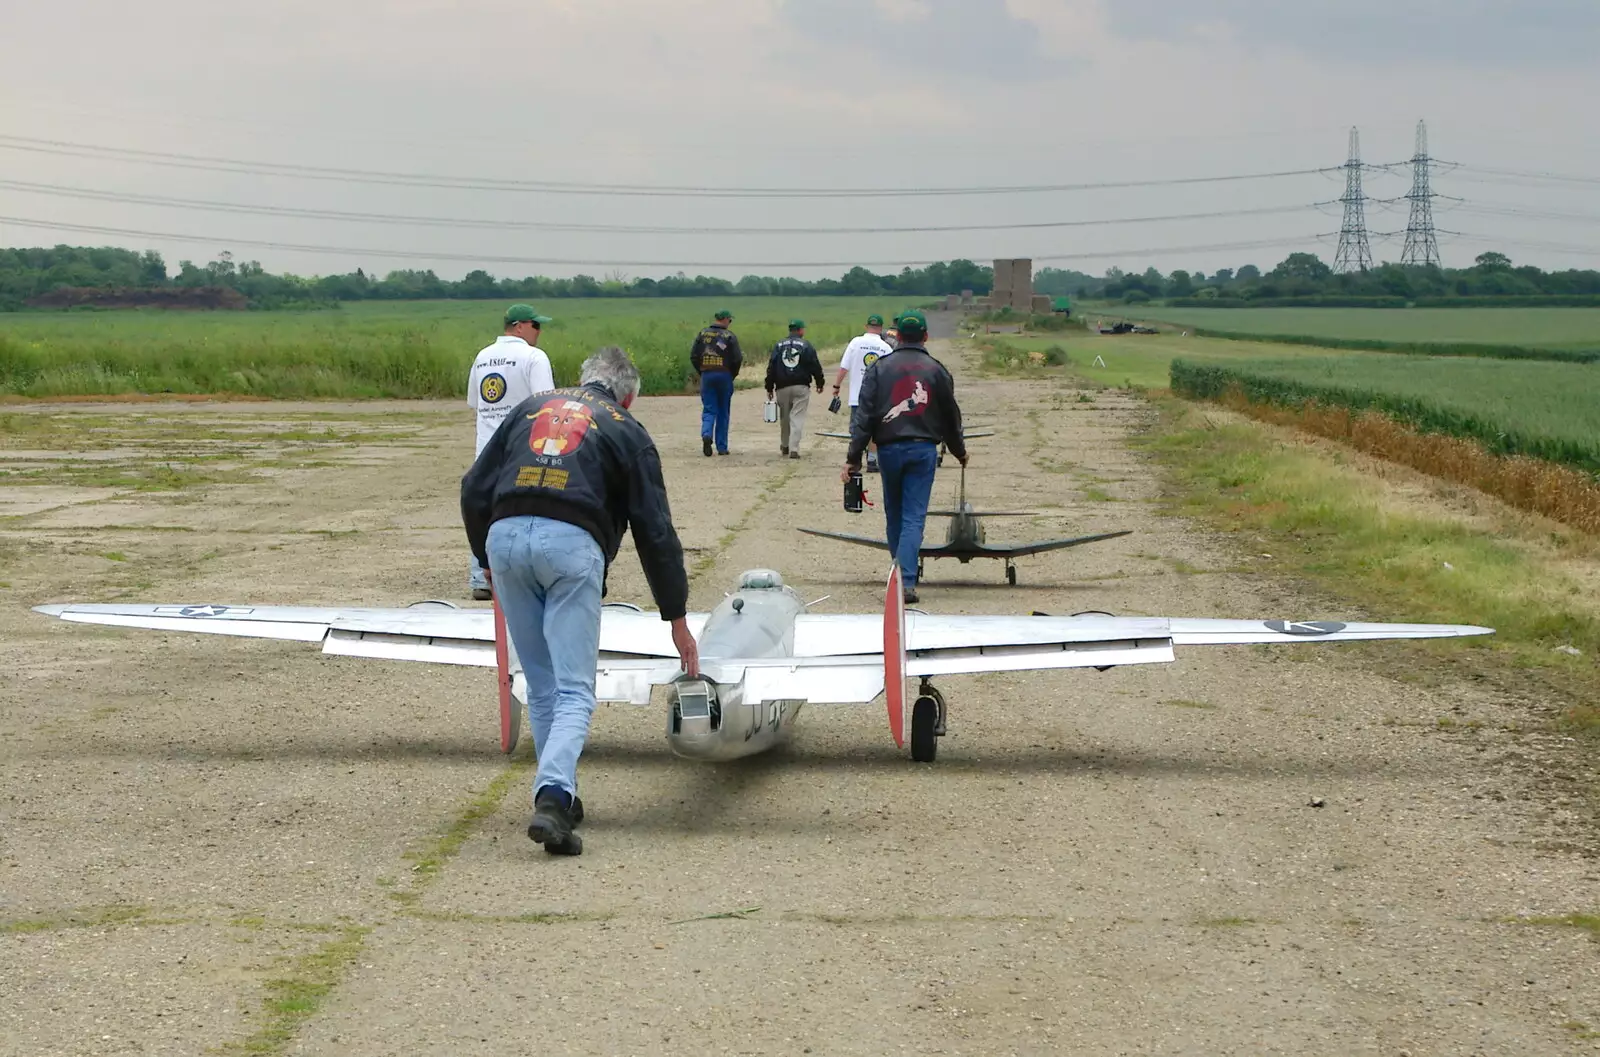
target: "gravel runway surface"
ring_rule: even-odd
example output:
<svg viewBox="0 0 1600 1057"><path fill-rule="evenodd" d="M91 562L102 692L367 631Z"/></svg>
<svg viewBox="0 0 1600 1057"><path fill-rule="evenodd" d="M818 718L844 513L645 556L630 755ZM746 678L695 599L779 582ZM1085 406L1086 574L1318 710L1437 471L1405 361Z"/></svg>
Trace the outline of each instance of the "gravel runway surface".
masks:
<svg viewBox="0 0 1600 1057"><path fill-rule="evenodd" d="M71 626L27 611L47 600L400 605L431 597L469 604L455 487L471 453L472 423L455 404L62 406L17 412L137 434L108 460L158 462L203 429L221 479L172 488L0 484L0 878L0 1056L270 1052L309 1054L1565 1054L1600 1050L1600 960L1588 931L1550 922L1596 908L1591 821L1557 739L1516 733L1527 707L1477 681L1412 677L1415 652L1399 646L1182 648L1173 666L944 679L951 724L935 765L913 765L894 748L881 706L808 708L795 742L772 755L714 767L669 756L661 711L602 705L583 762L585 855L553 859L525 838L531 774L526 743L509 762L498 751L492 673L324 656L304 645ZM998 437L974 441L968 493L980 506L1041 512L990 524L995 541L1134 529L1133 536L1018 561L1019 587L1006 587L1001 563L929 563L920 607L938 613L1106 611L1137 615L1377 619L1250 570L1253 555L1160 510L1156 470L1128 445L1153 414L1136 398L1047 380L984 380L946 345L968 421L996 424ZM887 562L880 553L794 533L796 525L880 534L882 517L840 509L841 441L808 436L802 460L780 460L756 390L737 393L731 457L700 456L696 398L647 398L637 412L656 437L693 575L692 606L711 607L745 567L774 566L823 612L877 611ZM609 599L651 604L630 544L612 569ZM35 461L87 453L25 436L13 445ZM955 495L954 460L940 471L935 501Z"/></svg>

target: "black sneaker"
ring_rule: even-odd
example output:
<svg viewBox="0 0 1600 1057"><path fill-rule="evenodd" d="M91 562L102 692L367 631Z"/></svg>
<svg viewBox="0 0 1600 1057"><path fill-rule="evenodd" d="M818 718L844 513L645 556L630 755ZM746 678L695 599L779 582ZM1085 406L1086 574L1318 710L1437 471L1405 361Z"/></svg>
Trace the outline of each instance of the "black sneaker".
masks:
<svg viewBox="0 0 1600 1057"><path fill-rule="evenodd" d="M798 451L793 451L788 454L789 458L798 460L802 457Z"/></svg>
<svg viewBox="0 0 1600 1057"><path fill-rule="evenodd" d="M707 436L702 438L702 448L704 457L710 457L713 453L712 448L713 442L711 437Z"/></svg>
<svg viewBox="0 0 1600 1057"><path fill-rule="evenodd" d="M780 446L780 454L786 456L790 454L790 449L786 446Z"/></svg>
<svg viewBox="0 0 1600 1057"><path fill-rule="evenodd" d="M535 812L527 831L529 838L543 845L547 853L557 855L580 855L582 851L582 839L572 831L582 806L574 799L570 808L563 804L562 798L553 793L542 790L535 797Z"/></svg>
<svg viewBox="0 0 1600 1057"><path fill-rule="evenodd" d="M919 597L916 589L913 587L904 589L903 601L907 604L915 604L919 602Z"/></svg>
<svg viewBox="0 0 1600 1057"><path fill-rule="evenodd" d="M471 594L472 599L476 601L486 601L492 599L492 591L487 588L473 588Z"/></svg>

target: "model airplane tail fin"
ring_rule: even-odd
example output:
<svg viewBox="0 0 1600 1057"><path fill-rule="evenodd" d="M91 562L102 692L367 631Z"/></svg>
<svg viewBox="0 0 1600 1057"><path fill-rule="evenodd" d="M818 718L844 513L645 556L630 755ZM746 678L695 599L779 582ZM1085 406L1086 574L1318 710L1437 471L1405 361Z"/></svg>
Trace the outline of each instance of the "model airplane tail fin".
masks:
<svg viewBox="0 0 1600 1057"><path fill-rule="evenodd" d="M905 743L905 678L906 666L904 593L901 573L897 562L892 565L887 583L883 627L883 652L885 699L891 733L898 747L903 748Z"/></svg>

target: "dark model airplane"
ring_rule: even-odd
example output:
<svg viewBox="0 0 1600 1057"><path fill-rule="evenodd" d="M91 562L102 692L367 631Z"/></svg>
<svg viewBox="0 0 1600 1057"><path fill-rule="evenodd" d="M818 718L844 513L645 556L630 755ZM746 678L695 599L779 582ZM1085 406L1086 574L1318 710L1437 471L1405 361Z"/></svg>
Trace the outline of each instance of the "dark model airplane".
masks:
<svg viewBox="0 0 1600 1057"><path fill-rule="evenodd" d="M995 432L991 429L979 428L963 428L962 433L963 439L973 439L993 436ZM816 436L850 440L851 434L847 431L817 431Z"/></svg>
<svg viewBox="0 0 1600 1057"><path fill-rule="evenodd" d="M1156 334L1160 332L1155 328L1125 322L1119 322L1108 328L1103 326L1099 328L1099 333L1107 335L1134 334Z"/></svg>
<svg viewBox="0 0 1600 1057"><path fill-rule="evenodd" d="M963 439L973 439L993 436L995 432L991 429L972 427L964 427L962 433ZM847 431L817 431L816 435L838 439L850 439L851 434ZM869 451L867 457L867 472L878 472L874 455ZM938 465L942 466L946 453L946 446L941 443L938 452Z"/></svg>
<svg viewBox="0 0 1600 1057"><path fill-rule="evenodd" d="M919 552L918 579L920 583L925 560L932 558L953 558L965 565L977 557L1004 560L1006 581L1014 586L1017 582L1014 560L1021 557L1129 535L1131 530L1011 545L989 545L982 518L1040 516L1034 512L982 512L975 510L965 497L965 472L963 468L957 507L953 510L929 510L930 515L950 518L945 541L940 545L924 545ZM802 533L888 550L887 541L856 535L799 527Z"/></svg>

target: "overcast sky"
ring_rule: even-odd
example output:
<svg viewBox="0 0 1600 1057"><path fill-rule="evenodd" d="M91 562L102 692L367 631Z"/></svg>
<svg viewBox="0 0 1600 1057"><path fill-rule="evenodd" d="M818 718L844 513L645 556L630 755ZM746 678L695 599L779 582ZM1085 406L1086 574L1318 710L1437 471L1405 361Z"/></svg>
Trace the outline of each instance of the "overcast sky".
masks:
<svg viewBox="0 0 1600 1057"><path fill-rule="evenodd" d="M1463 166L1590 177L1562 183L1441 169L1437 212L1446 264L1461 265L1489 247L1543 267L1600 266L1600 3L1589 0L712 0L268 0L246 5L203 0L12 4L0 42L0 136L268 163L507 181L735 188L913 188L1080 184L1282 172L1341 164L1350 125L1359 126L1367 162L1409 158L1416 119L1427 118L1433 154ZM204 262L221 250L301 274L427 266L454 278L477 266L503 274L836 274L857 261L881 271L936 259L1022 256L1098 274L1110 266L1204 269L1271 264L1297 248L1333 257L1338 208L1309 208L1341 196L1342 178L1322 175L1108 190L935 197L761 198L633 197L378 184L150 165L115 157L42 153L37 142L1 139L0 245L118 244ZM15 184L272 207L522 223L521 229L253 215L47 194ZM864 234L858 229L1120 220L1130 222L1060 228ZM537 230L540 223L681 227L675 234ZM1410 187L1406 171L1367 174L1368 194L1397 199ZM1374 232L1403 231L1405 202L1369 207ZM123 236L24 226L18 220L153 233ZM723 228L845 228L828 234L736 234ZM1140 218L1275 209L1276 214L1132 222ZM1378 260L1399 258L1399 238L1374 241ZM249 240L360 252L252 247Z"/></svg>

